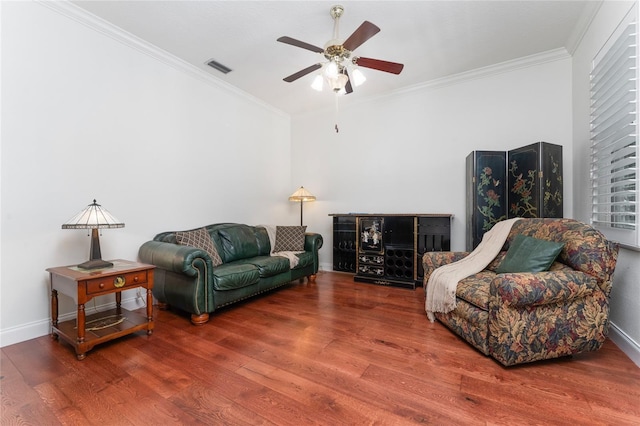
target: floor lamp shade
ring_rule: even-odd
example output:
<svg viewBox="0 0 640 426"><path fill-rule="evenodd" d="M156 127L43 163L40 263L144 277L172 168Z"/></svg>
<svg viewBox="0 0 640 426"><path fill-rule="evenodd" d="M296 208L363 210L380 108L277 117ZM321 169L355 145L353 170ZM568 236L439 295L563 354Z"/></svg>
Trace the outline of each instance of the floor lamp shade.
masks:
<svg viewBox="0 0 640 426"><path fill-rule="evenodd" d="M289 201L300 202L300 225L303 225L303 202L315 201L316 197L313 195L302 186L297 190L289 197Z"/></svg>
<svg viewBox="0 0 640 426"><path fill-rule="evenodd" d="M113 263L102 260L99 240L99 233L98 229L109 228L120 228L124 227L124 223L120 221L100 205L94 199L92 204L89 205L62 225L62 229L91 229L91 237L90 260L76 266L82 269L94 269L114 266Z"/></svg>

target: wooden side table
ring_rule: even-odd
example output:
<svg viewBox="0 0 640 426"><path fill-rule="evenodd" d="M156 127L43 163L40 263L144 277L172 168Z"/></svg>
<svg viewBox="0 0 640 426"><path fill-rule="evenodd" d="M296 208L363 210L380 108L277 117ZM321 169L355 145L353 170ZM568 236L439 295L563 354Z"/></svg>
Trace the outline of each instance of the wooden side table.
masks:
<svg viewBox="0 0 640 426"><path fill-rule="evenodd" d="M118 259L113 261L113 267L90 270L85 270L72 266L55 267L46 269L50 274L51 296L52 336L55 340L59 337L68 342L75 348L78 360L84 359L87 351L91 350L94 346L141 330L146 330L148 335L152 334L154 328L152 291L155 266ZM121 291L139 287L146 288L146 316L121 308ZM116 308L94 314L85 316L85 304L94 297L115 293ZM77 319L58 323L58 292L73 298L77 305Z"/></svg>

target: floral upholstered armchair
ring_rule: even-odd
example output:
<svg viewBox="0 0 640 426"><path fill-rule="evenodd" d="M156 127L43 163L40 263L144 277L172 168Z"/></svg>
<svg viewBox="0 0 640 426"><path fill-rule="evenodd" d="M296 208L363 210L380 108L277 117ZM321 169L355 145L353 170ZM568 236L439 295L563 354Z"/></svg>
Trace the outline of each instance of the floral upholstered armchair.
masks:
<svg viewBox="0 0 640 426"><path fill-rule="evenodd" d="M456 307L452 312L435 314L436 318L484 354L491 356L506 366L559 357L599 349L607 337L609 322L609 299L619 246L607 240L601 233L590 226L572 219L553 219L531 218L517 220L513 225L502 251L484 270L459 281L456 290ZM535 239L563 243L562 250L547 271L496 273L518 233ZM435 268L464 258L469 253L457 252L427 252L423 258L425 286Z"/></svg>

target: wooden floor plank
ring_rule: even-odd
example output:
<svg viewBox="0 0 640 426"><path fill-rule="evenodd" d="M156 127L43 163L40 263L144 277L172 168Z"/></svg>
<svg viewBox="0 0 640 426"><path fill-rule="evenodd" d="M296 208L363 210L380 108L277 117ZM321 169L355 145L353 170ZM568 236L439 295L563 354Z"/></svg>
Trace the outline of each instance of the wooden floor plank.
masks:
<svg viewBox="0 0 640 426"><path fill-rule="evenodd" d="M640 369L609 340L598 352L506 368L475 350L440 323L430 323L424 312L424 292L355 282L349 274L320 272L315 282L295 283L215 312L208 323L199 327L191 325L188 313L155 310L155 330L151 337L142 332L94 347L83 361L78 361L71 346L46 336L0 349L2 424L80 424L84 425L213 424L249 425L424 424L517 425L526 424L640 424Z"/></svg>

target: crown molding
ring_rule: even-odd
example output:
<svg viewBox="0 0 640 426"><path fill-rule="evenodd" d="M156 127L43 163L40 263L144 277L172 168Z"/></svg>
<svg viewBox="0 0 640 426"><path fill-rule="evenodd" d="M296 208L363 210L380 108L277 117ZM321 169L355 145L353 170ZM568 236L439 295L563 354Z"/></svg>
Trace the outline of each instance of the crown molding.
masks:
<svg viewBox="0 0 640 426"><path fill-rule="evenodd" d="M128 47L138 51L160 62L216 88L230 92L283 117L290 118L289 114L261 100L210 74L164 50L114 25L107 21L92 14L67 0L58 0L54 1L44 0L35 0L41 5L112 39Z"/></svg>
<svg viewBox="0 0 640 426"><path fill-rule="evenodd" d="M571 58L571 56L565 48L560 48L515 59L455 74L406 87L392 92L395 94L417 91L417 90L436 89L462 83L468 81L486 78L505 73L541 65L547 63Z"/></svg>
<svg viewBox="0 0 640 426"><path fill-rule="evenodd" d="M66 0L60 1L35 0L40 4L66 17L90 28L144 54L214 87L231 92L252 102L272 112L287 118L291 115L221 80L199 68L116 26L101 18L94 15ZM419 91L436 89L496 75L559 60L570 58L571 56L565 47L544 52L440 78L395 90L387 94L360 98L356 102L345 104L346 108L360 104L408 93ZM596 7L583 15L585 21L583 34L598 8ZM304 115L318 111L300 113L299 115Z"/></svg>
<svg viewBox="0 0 640 426"><path fill-rule="evenodd" d="M567 51L572 55L574 54L591 25L602 5L604 1L587 2L583 10L566 43Z"/></svg>
<svg viewBox="0 0 640 426"><path fill-rule="evenodd" d="M565 48L559 48L527 56L459 73L401 88L385 94L364 97L343 106L340 108L348 109L362 104L381 100L400 95L423 91L439 89L445 87L464 83L470 81L492 77L497 75L561 60L571 59L571 56ZM317 113L318 110L298 114L304 116L310 114ZM322 109L331 110L330 106Z"/></svg>

